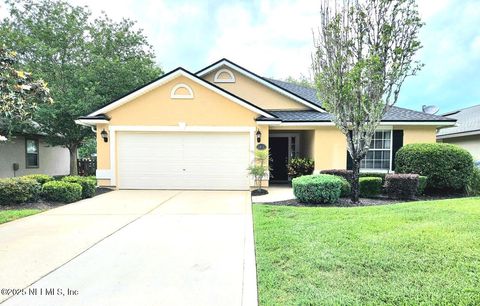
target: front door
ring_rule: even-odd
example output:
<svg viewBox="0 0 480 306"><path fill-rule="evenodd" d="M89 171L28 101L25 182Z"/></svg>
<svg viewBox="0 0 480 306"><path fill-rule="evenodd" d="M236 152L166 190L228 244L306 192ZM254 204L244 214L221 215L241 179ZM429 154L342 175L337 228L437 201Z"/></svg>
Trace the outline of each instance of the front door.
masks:
<svg viewBox="0 0 480 306"><path fill-rule="evenodd" d="M275 182L288 182L287 162L288 164L288 137L273 137L269 139L269 142L271 161L270 165L271 169L270 176L270 181Z"/></svg>

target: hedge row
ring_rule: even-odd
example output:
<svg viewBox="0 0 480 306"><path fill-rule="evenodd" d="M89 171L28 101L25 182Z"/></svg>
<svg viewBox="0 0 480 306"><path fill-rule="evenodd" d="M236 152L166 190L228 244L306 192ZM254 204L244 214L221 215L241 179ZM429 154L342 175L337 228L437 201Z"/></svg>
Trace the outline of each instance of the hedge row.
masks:
<svg viewBox="0 0 480 306"><path fill-rule="evenodd" d="M41 197L47 200L69 203L85 198L91 197L95 195L96 185L96 180L90 177L70 176L63 177L61 180L57 181L51 176L40 174L35 174L14 178L0 179L0 205L17 204L28 202L35 202Z"/></svg>
<svg viewBox="0 0 480 306"><path fill-rule="evenodd" d="M360 196L365 197L377 197L384 194L392 198L407 199L413 199L415 196L423 194L427 185L427 177L423 176L407 174L368 173L360 173L359 184ZM328 174L337 176L342 180L341 197L349 197L351 194L351 183L345 178L352 178L352 170L331 169L321 171L322 174Z"/></svg>
<svg viewBox="0 0 480 306"><path fill-rule="evenodd" d="M359 178L360 196L365 197L375 197L381 194L382 190L382 178L378 177L361 177Z"/></svg>
<svg viewBox="0 0 480 306"><path fill-rule="evenodd" d="M28 178L24 178L20 177L18 178L14 178L0 179L0 205L13 204L17 204L27 202L32 202L37 201L40 195L41 191L41 184L35 180Z"/></svg>
<svg viewBox="0 0 480 306"><path fill-rule="evenodd" d="M385 192L388 196L392 198L405 199L412 199L416 196L418 192L419 180L419 175L415 174L387 174L385 181Z"/></svg>
<svg viewBox="0 0 480 306"><path fill-rule="evenodd" d="M94 196L95 195L96 187L96 181L93 180L87 177L77 176L67 176L62 179L63 182L74 183L81 185L82 189L81 194L82 198L90 198Z"/></svg>
<svg viewBox="0 0 480 306"><path fill-rule="evenodd" d="M44 198L51 201L69 203L77 201L82 199L82 187L80 184L67 182L62 180L63 181L51 181L44 184L42 188L42 193Z"/></svg>
<svg viewBox="0 0 480 306"><path fill-rule="evenodd" d="M341 194L343 182L339 177L333 175L323 174L318 175L310 175L294 178L292 181L293 190L294 194L299 201L303 203L316 204L332 204L337 202Z"/></svg>

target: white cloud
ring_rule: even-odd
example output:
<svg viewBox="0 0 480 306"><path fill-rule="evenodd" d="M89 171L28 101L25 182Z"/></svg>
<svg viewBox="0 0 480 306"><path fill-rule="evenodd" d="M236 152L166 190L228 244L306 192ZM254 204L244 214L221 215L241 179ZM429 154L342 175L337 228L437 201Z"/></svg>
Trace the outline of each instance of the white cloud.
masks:
<svg viewBox="0 0 480 306"><path fill-rule="evenodd" d="M449 0L434 0L436 1L428 0L418 0L417 3L419 8L419 12L422 19L423 20L428 22L430 20L443 11L450 5L451 1Z"/></svg>
<svg viewBox="0 0 480 306"><path fill-rule="evenodd" d="M318 4L308 1L262 1L260 5L252 9L243 4L223 5L216 13L217 27L220 31L207 56L209 61L217 60L222 57L226 57L260 74L280 78L291 76L297 77L301 74L306 74L310 65L310 56L313 44L312 39L312 30L317 22L319 9Z"/></svg>
<svg viewBox="0 0 480 306"><path fill-rule="evenodd" d="M137 28L143 29L149 41L153 46L159 61L163 68L167 70L171 69L182 64L175 53L187 43L199 38L182 30L182 26L190 21L207 18L208 12L206 8L206 3L199 2L185 3L180 3L176 1L146 0L141 1L129 0L124 1L108 0L104 1L92 0L71 0L70 3L78 5L88 5L94 14L98 14L102 11L105 11L109 17L115 20L119 20L122 18L128 18L137 21ZM191 33L196 30L192 26Z"/></svg>
<svg viewBox="0 0 480 306"><path fill-rule="evenodd" d="M480 57L480 35L473 40L473 41L471 45L471 49L473 53L474 56L479 57Z"/></svg>

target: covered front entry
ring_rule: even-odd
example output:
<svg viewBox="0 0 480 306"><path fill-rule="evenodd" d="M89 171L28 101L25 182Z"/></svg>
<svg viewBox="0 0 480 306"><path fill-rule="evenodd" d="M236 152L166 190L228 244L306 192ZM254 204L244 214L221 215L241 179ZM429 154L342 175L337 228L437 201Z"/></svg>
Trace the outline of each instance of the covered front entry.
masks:
<svg viewBox="0 0 480 306"><path fill-rule="evenodd" d="M288 130L278 131L270 130L269 137L270 161L270 172L269 183L288 183L291 179L288 175L287 167L290 160L295 157L300 157L313 158L313 145L314 135L313 130Z"/></svg>
<svg viewBox="0 0 480 306"><path fill-rule="evenodd" d="M269 143L271 155L270 169L270 182L287 182L288 180L287 163L288 165L289 154L288 145L289 141L288 137L273 137L269 139Z"/></svg>
<svg viewBox="0 0 480 306"><path fill-rule="evenodd" d="M117 138L118 166L118 188L123 189L176 189L247 190L249 186L249 177L247 171L250 161L250 134L243 132L118 132Z"/></svg>

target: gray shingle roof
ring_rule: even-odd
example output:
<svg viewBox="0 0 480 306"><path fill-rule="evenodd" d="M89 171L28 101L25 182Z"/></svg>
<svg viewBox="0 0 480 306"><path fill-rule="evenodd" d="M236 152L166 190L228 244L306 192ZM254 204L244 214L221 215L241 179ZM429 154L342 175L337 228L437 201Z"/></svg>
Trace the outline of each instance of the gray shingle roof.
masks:
<svg viewBox="0 0 480 306"><path fill-rule="evenodd" d="M454 121L453 118L428 114L422 112L399 107L393 106L384 117L382 121ZM323 121L329 121L330 115L325 113L321 113L314 111L272 111L270 112L285 121L296 122ZM321 107L322 105L321 101L317 98L316 90L315 89L288 82L272 79L266 79L269 81ZM260 120L264 120L263 118L259 118Z"/></svg>
<svg viewBox="0 0 480 306"><path fill-rule="evenodd" d="M442 129L438 132L437 136L444 136L448 135L480 131L480 105L473 106L453 112L450 112L446 114L450 118L458 119L456 126Z"/></svg>
<svg viewBox="0 0 480 306"><path fill-rule="evenodd" d="M402 108L397 107L393 106L387 113L384 117L382 121L386 122L393 121L397 122L410 121L418 121L422 122L429 121L450 121L453 119L441 116L437 116ZM328 113L322 113L315 111L269 111L274 115L280 119L285 122L321 122L330 121L332 115ZM261 116L258 121L272 120Z"/></svg>
<svg viewBox="0 0 480 306"><path fill-rule="evenodd" d="M307 100L316 105L321 107L322 106L322 102L317 98L316 90L308 87L306 87L292 83L290 83L283 81L272 79L266 79L269 81L280 87L281 87L301 97L302 98Z"/></svg>

